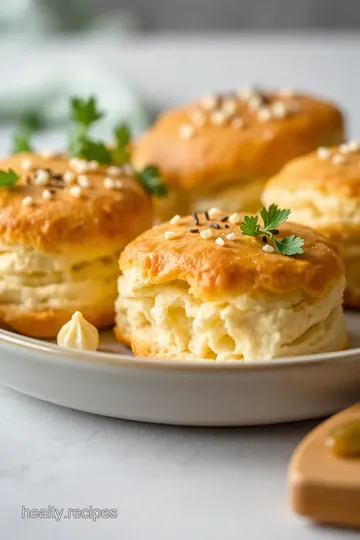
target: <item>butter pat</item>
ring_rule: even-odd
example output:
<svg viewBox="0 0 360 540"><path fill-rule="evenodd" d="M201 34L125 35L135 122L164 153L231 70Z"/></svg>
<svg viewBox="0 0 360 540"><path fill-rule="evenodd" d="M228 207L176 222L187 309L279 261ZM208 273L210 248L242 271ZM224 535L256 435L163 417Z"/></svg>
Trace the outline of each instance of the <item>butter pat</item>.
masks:
<svg viewBox="0 0 360 540"><path fill-rule="evenodd" d="M64 325L60 330L57 336L57 342L60 347L89 350L97 350L99 343L99 334L97 329L83 317L82 312L76 311L69 322Z"/></svg>

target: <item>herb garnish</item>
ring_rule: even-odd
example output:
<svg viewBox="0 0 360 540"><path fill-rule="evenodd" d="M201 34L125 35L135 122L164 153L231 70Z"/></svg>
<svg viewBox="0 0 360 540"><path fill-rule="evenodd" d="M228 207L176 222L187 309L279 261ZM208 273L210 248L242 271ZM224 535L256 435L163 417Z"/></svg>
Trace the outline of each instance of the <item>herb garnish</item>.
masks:
<svg viewBox="0 0 360 540"><path fill-rule="evenodd" d="M156 166L151 165L144 168L145 169L135 171L136 176L143 186L148 192L160 197L167 195L167 189L164 183L159 170Z"/></svg>
<svg viewBox="0 0 360 540"><path fill-rule="evenodd" d="M115 127L114 133L115 141L116 145L112 152L113 156L113 160L117 165L121 165L126 164L130 162L130 152L129 148L131 137L131 132L129 127L126 123L122 123Z"/></svg>
<svg viewBox="0 0 360 540"><path fill-rule="evenodd" d="M261 228L258 220L258 216L245 216L240 227L243 235L246 235L255 237L259 235L267 237L273 244L273 245L278 252L284 255L290 256L303 253L302 247L304 243L303 239L294 235L287 236L278 241L274 236L278 234L277 227L286 221L292 211L288 209L279 209L277 205L273 204L268 209L264 208L260 209L260 214L263 221L263 228Z"/></svg>
<svg viewBox="0 0 360 540"><path fill-rule="evenodd" d="M0 187L10 187L14 186L19 179L21 177L12 169L8 169L8 171L1 171L0 169Z"/></svg>

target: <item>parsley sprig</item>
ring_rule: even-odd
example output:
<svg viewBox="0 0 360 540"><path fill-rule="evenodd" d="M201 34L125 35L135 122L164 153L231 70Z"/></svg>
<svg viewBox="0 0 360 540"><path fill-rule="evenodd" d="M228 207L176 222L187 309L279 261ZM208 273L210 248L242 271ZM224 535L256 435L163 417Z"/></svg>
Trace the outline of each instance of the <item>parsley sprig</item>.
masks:
<svg viewBox="0 0 360 540"><path fill-rule="evenodd" d="M91 96L88 100L74 97L71 101L71 117L76 126L70 134L69 143L69 153L73 156L79 157L89 161L94 160L102 164L114 164L118 166L131 164L131 154L130 149L131 135L131 131L129 127L126 123L121 123L114 127L114 145L110 147L100 141L93 140L90 136L90 127L105 115L99 110L95 98ZM139 181L148 192L159 197L166 196L167 190L157 166L149 165L140 170L135 170L134 173Z"/></svg>
<svg viewBox="0 0 360 540"><path fill-rule="evenodd" d="M0 187L12 187L16 184L20 177L13 169L8 169L8 171L2 170L0 170Z"/></svg>
<svg viewBox="0 0 360 540"><path fill-rule="evenodd" d="M294 235L291 235L278 240L274 237L278 232L277 227L286 221L291 212L289 209L280 209L277 205L273 204L267 209L263 208L259 211L263 222L263 227L260 225L258 216L245 216L241 225L242 234L255 237L260 235L269 238L276 250L283 255L291 256L303 253L302 247L304 243L303 239Z"/></svg>

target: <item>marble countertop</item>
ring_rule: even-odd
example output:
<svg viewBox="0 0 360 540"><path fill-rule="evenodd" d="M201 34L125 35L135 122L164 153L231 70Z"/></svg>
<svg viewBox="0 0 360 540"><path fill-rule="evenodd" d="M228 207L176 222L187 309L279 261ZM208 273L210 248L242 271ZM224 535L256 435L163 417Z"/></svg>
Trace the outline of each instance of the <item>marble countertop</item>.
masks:
<svg viewBox="0 0 360 540"><path fill-rule="evenodd" d="M54 406L0 386L0 538L5 540L25 538L29 540L97 539L122 540L179 540L187 537L202 540L274 539L279 540L313 540L358 538L360 534L315 526L294 516L289 509L286 486L286 469L291 454L298 442L314 426L315 422L253 428L205 429L149 425L99 417ZM360 133L359 78L360 39L354 36L302 35L280 37L269 36L219 36L212 38L176 37L147 38L136 42L91 44L99 58L105 54L118 64L149 101L157 108L190 98L215 88L232 88L252 81L276 86L280 84L306 88L330 96L343 103L351 114L350 130L353 137ZM27 62L69 61L74 53L80 58L83 44L70 43L50 43L46 49L34 43L30 48L20 44L0 47L0 65L2 74L11 65ZM118 517L98 520L69 518L60 520L23 517L32 510L50 507L59 509L80 508L117 509ZM0 133L0 145L5 144L6 131Z"/></svg>

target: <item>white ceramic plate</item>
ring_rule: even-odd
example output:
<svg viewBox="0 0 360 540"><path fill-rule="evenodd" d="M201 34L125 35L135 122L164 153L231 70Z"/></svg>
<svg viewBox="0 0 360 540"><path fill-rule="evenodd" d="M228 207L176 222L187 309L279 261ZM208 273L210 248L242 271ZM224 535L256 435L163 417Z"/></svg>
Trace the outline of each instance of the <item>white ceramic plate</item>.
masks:
<svg viewBox="0 0 360 540"><path fill-rule="evenodd" d="M102 333L101 351L96 353L61 349L52 343L23 337L0 329L0 382L29 395L51 402L76 409L98 414L148 422L210 426L263 424L298 420L322 416L343 408L360 399L360 314L350 313L346 315L352 349L342 352L307 356L246 364L235 362L220 363L204 362L177 362L134 358L114 340L111 332Z"/></svg>

